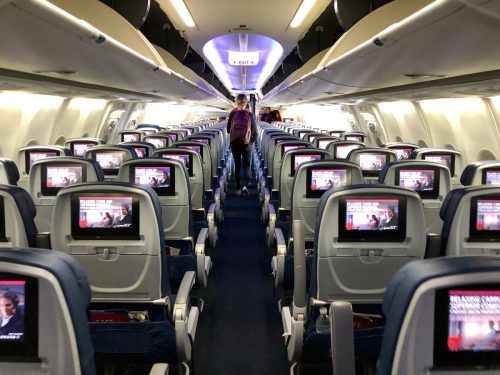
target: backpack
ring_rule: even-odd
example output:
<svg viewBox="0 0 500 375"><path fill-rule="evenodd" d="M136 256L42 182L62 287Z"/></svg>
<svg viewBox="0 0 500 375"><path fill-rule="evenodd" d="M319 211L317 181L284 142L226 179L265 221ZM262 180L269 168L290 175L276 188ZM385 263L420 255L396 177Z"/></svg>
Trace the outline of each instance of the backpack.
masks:
<svg viewBox="0 0 500 375"><path fill-rule="evenodd" d="M251 116L249 112L245 110L236 110L234 113L231 124L230 135L230 142L236 144L250 144L251 137L251 133L252 125Z"/></svg>

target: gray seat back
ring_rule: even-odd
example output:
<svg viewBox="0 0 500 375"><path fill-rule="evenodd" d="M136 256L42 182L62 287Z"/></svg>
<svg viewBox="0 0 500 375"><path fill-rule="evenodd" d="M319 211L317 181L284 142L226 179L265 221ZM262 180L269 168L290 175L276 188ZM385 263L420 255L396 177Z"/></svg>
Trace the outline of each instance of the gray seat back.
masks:
<svg viewBox="0 0 500 375"><path fill-rule="evenodd" d="M333 159L338 160L347 160L349 154L352 150L365 147L364 143L349 141L339 141L330 143L327 147L327 151L331 154Z"/></svg>
<svg viewBox="0 0 500 375"><path fill-rule="evenodd" d="M396 161L397 159L397 155L394 151L382 148L366 148L355 149L350 152L347 159L359 165L361 170L363 173L366 183L377 183L380 172L385 164Z"/></svg>
<svg viewBox="0 0 500 375"><path fill-rule="evenodd" d="M418 160L424 160L438 162L446 166L450 169L450 174L452 181L452 189L458 188L462 186L460 182L460 177L463 171L464 167L462 156L460 152L456 150L445 149L429 148L420 148L415 150L412 154L411 158Z"/></svg>
<svg viewBox="0 0 500 375"><path fill-rule="evenodd" d="M281 167L283 158L287 151L297 149L312 148L312 144L308 142L301 141L296 140L284 141L278 144L274 151L273 157L271 162L272 168L268 168L273 181L273 190L279 190L280 182L279 178L280 176Z"/></svg>

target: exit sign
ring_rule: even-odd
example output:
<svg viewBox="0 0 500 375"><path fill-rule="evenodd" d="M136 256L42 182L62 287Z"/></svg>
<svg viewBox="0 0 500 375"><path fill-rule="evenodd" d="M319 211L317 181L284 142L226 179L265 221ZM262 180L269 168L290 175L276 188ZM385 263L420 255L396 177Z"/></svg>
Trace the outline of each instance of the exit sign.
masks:
<svg viewBox="0 0 500 375"><path fill-rule="evenodd" d="M229 64L235 66L254 66L258 64L259 62L259 52L240 52L228 51L229 53Z"/></svg>

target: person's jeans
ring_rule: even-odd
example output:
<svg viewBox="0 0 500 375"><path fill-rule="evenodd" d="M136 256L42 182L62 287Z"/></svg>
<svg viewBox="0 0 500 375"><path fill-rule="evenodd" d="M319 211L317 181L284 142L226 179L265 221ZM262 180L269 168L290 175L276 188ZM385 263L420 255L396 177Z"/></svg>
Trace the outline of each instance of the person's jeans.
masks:
<svg viewBox="0 0 500 375"><path fill-rule="evenodd" d="M243 162L243 186L246 187L248 183L250 170L250 162L252 147L252 145L238 144L231 144L231 149L234 160L235 166L235 175L236 189L242 189L240 170Z"/></svg>

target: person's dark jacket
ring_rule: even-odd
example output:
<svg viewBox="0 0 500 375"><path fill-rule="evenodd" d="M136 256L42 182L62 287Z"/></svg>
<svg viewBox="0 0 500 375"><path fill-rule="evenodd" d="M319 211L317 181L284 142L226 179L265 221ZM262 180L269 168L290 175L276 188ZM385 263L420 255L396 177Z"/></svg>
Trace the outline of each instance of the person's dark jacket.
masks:
<svg viewBox="0 0 500 375"><path fill-rule="evenodd" d="M249 112L249 113L251 120L251 133L250 144L254 143L257 137L257 128L256 121L255 117L253 113ZM227 131L229 135L231 131L231 126L232 120L235 114L238 109L234 108L231 112L228 119L227 126Z"/></svg>
<svg viewBox="0 0 500 375"><path fill-rule="evenodd" d="M10 319L6 325L2 327L0 327L0 336L5 335L7 335L11 333L24 333L24 319L23 315L19 313L15 313Z"/></svg>

